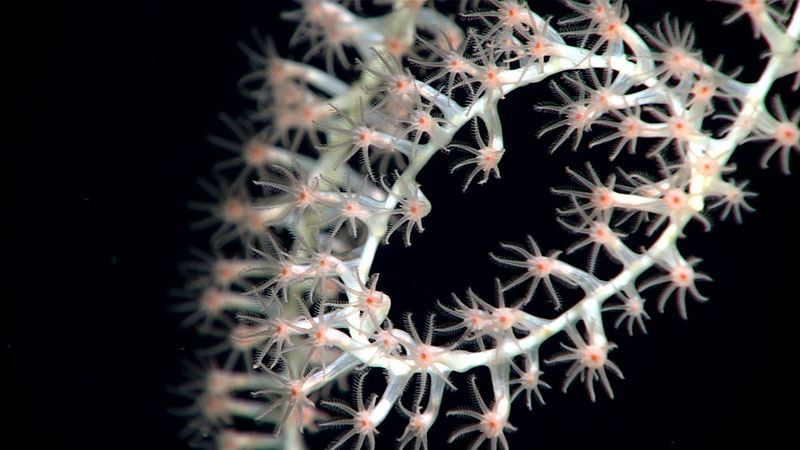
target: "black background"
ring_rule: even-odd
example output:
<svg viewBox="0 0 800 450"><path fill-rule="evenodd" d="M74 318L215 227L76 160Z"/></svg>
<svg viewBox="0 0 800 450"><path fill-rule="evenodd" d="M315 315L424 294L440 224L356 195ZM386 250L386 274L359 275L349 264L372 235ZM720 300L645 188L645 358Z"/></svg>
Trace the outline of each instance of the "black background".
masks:
<svg viewBox="0 0 800 450"><path fill-rule="evenodd" d="M204 247L204 234L187 232L187 224L198 217L186 209L187 201L207 198L194 180L210 175L210 165L226 155L205 141L207 133L225 133L217 112L235 113L251 105L237 97L236 82L249 68L236 42L251 42L250 29L285 36L291 28L277 20L277 11L293 6L282 2L175 2L35 4L7 16L9 36L3 73L12 77L5 87L6 107L3 177L5 275L3 285L2 350L6 448L72 448L99 449L186 448L176 436L184 421L166 413L177 401L167 389L182 382L181 361L192 356L193 333L179 328L180 317L168 314L169 290L183 284L175 268L191 246ZM529 412L519 403L510 419L520 430L510 436L513 448L696 448L700 446L786 448L798 445L797 317L798 179L781 175L776 159L768 170L757 169L761 146L746 144L735 158L741 170L734 177L751 179L750 187L759 193L742 225L717 220L709 234L694 223L680 246L686 254L705 258L697 268L716 279L699 287L712 301L702 304L689 300L689 321L680 320L671 300L665 314L651 313L647 336L610 330L610 338L621 347L611 355L625 373L625 381L611 379L617 399L590 403L581 385L572 386L566 395L559 392L563 367L545 367L545 377L556 389L544 392L547 405ZM460 194L461 176L446 173L452 157L438 155L419 180L435 207L409 249L396 242L380 251L374 270L381 273L381 287L392 296L396 324L403 310L429 311L434 301L470 287L490 299L494 276L510 277L486 256L504 241L520 242L530 233L548 250L567 247L573 238L554 221L553 209L563 203L548 193L549 187L569 185L563 166L581 167L585 155L564 149L549 157L549 138L535 139L544 119L530 105L552 98L546 88L517 93L502 104L508 153L501 165L502 178ZM651 24L660 18L666 3L675 14L697 24L698 45L709 60L725 53L727 69L746 63L745 80L759 74L761 44L754 45L748 23L719 26L730 6L704 2L632 2L632 20ZM392 448L404 425L393 412L380 435L379 448ZM467 404L466 376L452 376L460 391L446 394L445 409ZM433 427L430 448L439 448L455 425L449 422ZM534 10L562 14L564 6L543 1ZM791 110L798 106L797 93L783 95ZM336 435L328 432L314 442L320 446ZM462 448L471 441L462 439L449 448Z"/></svg>

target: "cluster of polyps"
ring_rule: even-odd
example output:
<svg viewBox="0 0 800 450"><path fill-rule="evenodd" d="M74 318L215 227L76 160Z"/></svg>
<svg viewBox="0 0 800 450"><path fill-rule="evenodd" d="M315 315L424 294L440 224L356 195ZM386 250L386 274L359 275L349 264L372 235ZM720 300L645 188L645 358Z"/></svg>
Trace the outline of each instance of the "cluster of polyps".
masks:
<svg viewBox="0 0 800 450"><path fill-rule="evenodd" d="M221 448L298 448L305 430L346 427L333 449L353 438L356 447L375 447L379 426L395 408L410 421L398 444L426 448L428 431L436 422L446 386L455 389L448 374L488 366L493 402L485 403L473 376L470 383L478 410L458 408L447 414L477 421L453 432L451 440L476 432L473 450L485 441L507 449L511 405L524 391L529 409L533 392L541 402L540 345L563 330L569 339L562 352L543 361L568 364L563 390L579 377L594 402L596 380L613 397L608 371L621 378L623 373L608 357L615 346L605 335L602 311L618 311L615 327L624 322L632 335L634 322L644 331L646 291L659 286L658 310L674 297L682 317L686 318L686 295L705 301L695 283L711 279L694 269L700 259L684 256L676 244L693 218L710 227L705 214L716 207L739 220L751 194L729 176L736 170L729 162L737 146L746 141L768 141L763 165L778 153L785 173L789 171L789 152L800 149L797 111L789 115L777 96L766 106L773 81L793 74L798 89L800 7L780 9L768 1L739 2L732 20L746 13L769 49L767 65L756 83L744 83L703 61L691 28L668 16L653 28L628 26L629 10L620 0L564 0L571 14L561 19L543 18L518 0L490 0L484 9L461 15L473 27L466 31L446 15L421 2L396 1L384 16L364 17L333 1L307 0L285 18L299 22L290 44L306 46L305 63L282 58L270 42L260 52L246 48L255 68L241 83L256 102L257 111L238 121L225 119L241 142L214 140L240 155L215 167L222 188L205 185L220 203L196 206L213 214L199 225L221 224L212 237L213 254L184 267L194 277L186 287L198 298L187 321L206 334L226 336L226 340L205 353L223 357L190 389L198 398L188 412L196 416L188 429L198 444L211 435ZM497 305L467 290L466 302L454 295L452 304L439 304L446 321L438 324L431 313L419 332L410 313L403 315L404 331L388 319L393 302L370 270L380 244L391 243L394 232L404 228L403 241L408 247L433 206L415 177L438 152L466 154L453 168L472 166L463 189L498 178L505 149L498 104L519 88L550 79L558 102L537 108L560 116L540 133L560 132L551 149L570 141L577 150L595 130L607 131L587 146L611 146L612 161L624 149L655 161L661 169L652 177L620 171L603 181L589 164L583 172L569 170L578 186L556 191L570 200L558 220L581 238L566 253L592 245L588 270L569 264L558 250L545 254L531 237L526 247L505 243L495 261L519 272L512 280L496 282ZM328 386L355 374L355 406L330 398ZM538 292L551 298L556 315L542 318L526 311ZM364 398L366 370L372 368L385 373L383 391ZM619 270L609 279L596 276L593 269L601 250ZM581 300L567 303L560 298L554 280L582 290ZM717 137L702 127L713 115L730 122ZM472 143L453 142L455 134L470 125ZM632 234L648 242L637 252L624 243ZM241 418L256 419L258 431L240 431ZM326 420L320 406L345 416ZM322 55L327 71L307 63ZM650 270L662 272L640 282L641 275ZM417 384L413 395L404 395L409 384Z"/></svg>

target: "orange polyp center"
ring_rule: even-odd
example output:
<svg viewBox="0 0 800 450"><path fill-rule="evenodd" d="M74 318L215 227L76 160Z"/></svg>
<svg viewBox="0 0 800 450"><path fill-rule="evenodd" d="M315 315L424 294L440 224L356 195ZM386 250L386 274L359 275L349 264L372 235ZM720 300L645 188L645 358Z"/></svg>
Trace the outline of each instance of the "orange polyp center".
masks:
<svg viewBox="0 0 800 450"><path fill-rule="evenodd" d="M219 276L224 279L229 279L233 277L233 275L232 271L230 267L220 267L219 272Z"/></svg>
<svg viewBox="0 0 800 450"><path fill-rule="evenodd" d="M781 123L777 129L776 138L781 144L789 146L796 145L798 138L798 133L792 124L786 123Z"/></svg>
<svg viewBox="0 0 800 450"><path fill-rule="evenodd" d="M251 159L258 160L262 159L264 156L265 151L264 151L263 147L259 146L256 145L251 147L249 152Z"/></svg>
<svg viewBox="0 0 800 450"><path fill-rule="evenodd" d="M239 218L243 213L243 209L240 203L236 202L231 202L227 204L226 213L229 218Z"/></svg>
<svg viewBox="0 0 800 450"><path fill-rule="evenodd" d="M583 361L586 366L593 369L597 369L603 366L605 362L605 352L603 348L597 345L591 345L587 347L584 352L585 356Z"/></svg>
<svg viewBox="0 0 800 450"><path fill-rule="evenodd" d="M205 298L205 302L207 309L212 310L216 310L220 308L223 302L223 297L216 293L212 293Z"/></svg>
<svg viewBox="0 0 800 450"><path fill-rule="evenodd" d="M686 267L676 267L672 275L673 282L679 286L684 287L688 287L691 282L693 277L691 271Z"/></svg>

